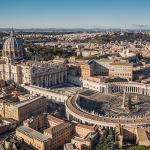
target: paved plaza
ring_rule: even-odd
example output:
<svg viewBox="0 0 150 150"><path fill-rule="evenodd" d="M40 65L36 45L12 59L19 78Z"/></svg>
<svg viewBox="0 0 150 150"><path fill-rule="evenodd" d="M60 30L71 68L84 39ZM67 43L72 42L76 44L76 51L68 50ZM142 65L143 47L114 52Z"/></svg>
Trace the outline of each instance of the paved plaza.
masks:
<svg viewBox="0 0 150 150"><path fill-rule="evenodd" d="M69 95L76 95L77 91L81 90L81 87L75 86L71 84L67 83L63 83L65 84L61 84L56 86L52 86L51 89L53 91L66 94Z"/></svg>
<svg viewBox="0 0 150 150"><path fill-rule="evenodd" d="M56 86L54 86L50 89L53 91L63 93L69 95L79 95L80 97L80 104L81 108L88 110L90 112L96 113L107 116L123 116L127 117L134 116L144 116L144 115L149 113L150 103L150 97L145 95L134 94L126 93L125 98L125 106L127 106L127 104L129 96L130 94L133 109L131 110L133 111L127 111L122 108L123 100L123 94L118 92L119 93L111 93L113 94L107 93L109 94L100 93L100 92L89 89L83 88L85 89L81 89L81 87L75 86L71 84L67 83Z"/></svg>
<svg viewBox="0 0 150 150"><path fill-rule="evenodd" d="M133 109L131 110L133 111L127 111L122 108L123 100L123 94L119 93L109 94L102 94L98 92L91 90L87 89L83 89L83 90L78 91L78 93L80 97L80 104L81 108L85 109L91 112L92 111L102 115L109 116L123 116L127 117L132 116L144 116L144 115L149 113L150 103L150 97L148 96L134 94L126 93L125 98L125 106L127 106L129 96L130 94Z"/></svg>

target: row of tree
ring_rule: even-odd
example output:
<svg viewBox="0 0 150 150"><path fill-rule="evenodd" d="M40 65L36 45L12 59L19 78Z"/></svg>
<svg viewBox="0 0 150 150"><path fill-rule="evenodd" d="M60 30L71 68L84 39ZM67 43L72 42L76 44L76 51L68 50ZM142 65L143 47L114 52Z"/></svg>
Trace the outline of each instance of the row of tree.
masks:
<svg viewBox="0 0 150 150"><path fill-rule="evenodd" d="M52 60L55 56L59 56L61 58L67 58L72 56L76 56L76 54L75 49L68 48L68 50L64 50L61 48L55 47L57 48L50 46L42 46L36 45L38 46L31 44L26 44L25 47L30 47L31 51L31 52L36 51L37 55L38 53L39 55L40 60L45 60L43 61ZM31 55L29 52L29 56Z"/></svg>
<svg viewBox="0 0 150 150"><path fill-rule="evenodd" d="M139 146L135 146L127 148L128 149L122 149L122 148L119 150L150 150L150 146L146 146L140 145Z"/></svg>
<svg viewBox="0 0 150 150"><path fill-rule="evenodd" d="M84 42L88 43L86 42L96 43L103 44L111 42L109 41L114 41L114 43L117 39L118 42L123 41L125 41L134 42L135 40L142 39L143 41L150 42L150 35L146 34L139 33L135 34L136 33L130 33L126 32L126 33L123 34L125 35L116 34L116 33L112 35L104 35L100 36L98 35L93 38L95 39L89 38L83 40L79 40L77 39L73 41L75 42L79 42L79 41L84 43Z"/></svg>
<svg viewBox="0 0 150 150"><path fill-rule="evenodd" d="M108 136L106 138L106 136L104 133L100 138L99 143L97 145L96 150L118 150L118 143L119 142L115 141L113 132L111 129L110 132Z"/></svg>

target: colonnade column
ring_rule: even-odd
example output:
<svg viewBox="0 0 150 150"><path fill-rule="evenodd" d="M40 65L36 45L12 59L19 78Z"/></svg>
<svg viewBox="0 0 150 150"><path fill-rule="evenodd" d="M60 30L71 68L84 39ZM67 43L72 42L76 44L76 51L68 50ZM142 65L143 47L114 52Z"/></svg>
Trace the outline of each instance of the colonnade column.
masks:
<svg viewBox="0 0 150 150"><path fill-rule="evenodd" d="M52 74L52 85L54 85L54 81L55 79L54 74Z"/></svg>
<svg viewBox="0 0 150 150"><path fill-rule="evenodd" d="M144 88L144 95L148 94L147 93L147 88Z"/></svg>
<svg viewBox="0 0 150 150"><path fill-rule="evenodd" d="M55 86L57 83L57 74L55 74Z"/></svg>
<svg viewBox="0 0 150 150"><path fill-rule="evenodd" d="M67 82L67 71L65 71L65 82Z"/></svg>
<svg viewBox="0 0 150 150"><path fill-rule="evenodd" d="M49 75L49 86L51 86L51 75Z"/></svg>
<svg viewBox="0 0 150 150"><path fill-rule="evenodd" d="M45 87L47 87L47 79L45 74Z"/></svg>
<svg viewBox="0 0 150 150"><path fill-rule="evenodd" d="M104 89L105 91L105 93L107 93L106 89L106 85Z"/></svg>
<svg viewBox="0 0 150 150"><path fill-rule="evenodd" d="M58 83L61 83L60 79L61 75L60 77L60 71L58 74Z"/></svg>
<svg viewBox="0 0 150 150"><path fill-rule="evenodd" d="M43 75L41 78L41 87L43 87Z"/></svg>
<svg viewBox="0 0 150 150"><path fill-rule="evenodd" d="M140 86L140 94L142 94L142 88Z"/></svg>
<svg viewBox="0 0 150 150"><path fill-rule="evenodd" d="M47 81L46 79L47 85L48 86L49 85L48 80L48 74L46 77Z"/></svg>
<svg viewBox="0 0 150 150"><path fill-rule="evenodd" d="M39 77L36 78L37 82L36 80L36 85L39 86Z"/></svg>
<svg viewBox="0 0 150 150"><path fill-rule="evenodd" d="M31 85L33 85L33 78L31 78Z"/></svg>
<svg viewBox="0 0 150 150"><path fill-rule="evenodd" d="M61 72L61 83L65 83L64 82L63 78L64 74L65 73Z"/></svg>

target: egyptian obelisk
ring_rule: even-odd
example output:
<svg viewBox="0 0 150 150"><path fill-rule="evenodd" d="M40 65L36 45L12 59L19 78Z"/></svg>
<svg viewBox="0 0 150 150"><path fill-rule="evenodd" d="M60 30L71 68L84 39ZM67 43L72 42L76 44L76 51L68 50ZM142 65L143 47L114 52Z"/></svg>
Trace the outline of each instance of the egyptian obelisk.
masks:
<svg viewBox="0 0 150 150"><path fill-rule="evenodd" d="M125 88L124 90L123 99L123 103L122 107L125 108Z"/></svg>

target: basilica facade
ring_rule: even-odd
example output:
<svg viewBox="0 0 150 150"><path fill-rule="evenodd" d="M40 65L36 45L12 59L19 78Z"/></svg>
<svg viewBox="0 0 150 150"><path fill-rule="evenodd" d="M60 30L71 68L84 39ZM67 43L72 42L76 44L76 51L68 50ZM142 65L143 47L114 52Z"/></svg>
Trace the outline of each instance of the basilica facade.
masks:
<svg viewBox="0 0 150 150"><path fill-rule="evenodd" d="M20 39L15 36L15 33L12 28L12 30L10 36L4 43L3 47L2 56L0 60L0 79L7 82L8 84L12 83L19 84L30 84L42 87L49 87L53 85L58 85L56 84L67 82L67 67L65 62L59 63L54 63L51 61L38 61L38 57L37 54L33 53L30 60L27 58L25 49L24 48L23 44Z"/></svg>

